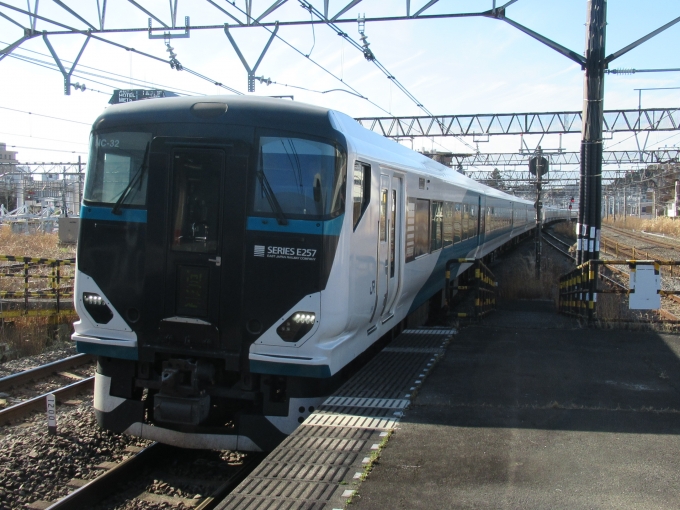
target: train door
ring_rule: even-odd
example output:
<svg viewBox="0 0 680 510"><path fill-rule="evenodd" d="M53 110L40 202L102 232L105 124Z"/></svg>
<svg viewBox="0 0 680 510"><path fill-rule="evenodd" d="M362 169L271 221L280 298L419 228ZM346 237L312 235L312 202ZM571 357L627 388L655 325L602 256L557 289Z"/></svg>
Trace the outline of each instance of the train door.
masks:
<svg viewBox="0 0 680 510"><path fill-rule="evenodd" d="M201 347L205 348L216 347L219 340L220 285L223 265L221 260L223 195L225 166L224 151L198 148L176 148L172 153L169 208L168 215L171 230L166 251L166 259L164 323L171 336L181 335L182 339L176 338L187 348Z"/></svg>
<svg viewBox="0 0 680 510"><path fill-rule="evenodd" d="M403 251L401 248L402 242L401 238L402 234L403 213L402 178L390 173L381 173L380 177L378 251L378 263L377 288L378 308L381 320L385 322L393 316L393 306L399 290Z"/></svg>

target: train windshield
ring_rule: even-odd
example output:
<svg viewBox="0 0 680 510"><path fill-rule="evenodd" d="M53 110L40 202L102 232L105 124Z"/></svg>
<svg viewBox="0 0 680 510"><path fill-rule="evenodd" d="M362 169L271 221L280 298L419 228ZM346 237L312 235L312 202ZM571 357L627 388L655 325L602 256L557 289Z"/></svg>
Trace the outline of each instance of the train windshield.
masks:
<svg viewBox="0 0 680 510"><path fill-rule="evenodd" d="M253 213L272 214L308 219L320 219L326 217L334 217L344 212L345 192L345 157L334 145L306 139L286 137L260 137L257 175L253 205Z"/></svg>
<svg viewBox="0 0 680 510"><path fill-rule="evenodd" d="M92 137L85 188L83 197L85 201L97 203L142 206L146 204L147 175L146 169L149 145L151 141L151 133L134 132L95 133Z"/></svg>

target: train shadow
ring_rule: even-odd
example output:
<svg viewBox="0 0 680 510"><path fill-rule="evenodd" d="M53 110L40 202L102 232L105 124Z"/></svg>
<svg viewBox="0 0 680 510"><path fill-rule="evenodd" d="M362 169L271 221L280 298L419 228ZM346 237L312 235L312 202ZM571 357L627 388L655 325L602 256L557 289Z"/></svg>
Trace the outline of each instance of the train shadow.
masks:
<svg viewBox="0 0 680 510"><path fill-rule="evenodd" d="M649 434L680 434L680 336L649 331L611 330L583 328L574 321L556 313L549 302L508 302L480 324L464 328L454 337L445 355L431 374L404 420L463 427L520 428Z"/></svg>

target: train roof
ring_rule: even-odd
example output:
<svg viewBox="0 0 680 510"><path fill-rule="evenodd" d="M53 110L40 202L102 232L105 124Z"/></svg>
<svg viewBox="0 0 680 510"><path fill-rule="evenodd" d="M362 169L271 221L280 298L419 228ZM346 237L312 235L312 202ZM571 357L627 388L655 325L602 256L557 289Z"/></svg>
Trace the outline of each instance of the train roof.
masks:
<svg viewBox="0 0 680 510"><path fill-rule="evenodd" d="M482 184L459 173L454 170L400 144L363 127L354 119L339 111L289 100L255 96L217 95L213 96L195 96L151 99L118 104L108 107L94 122L93 129L108 129L138 123L178 123L203 121L258 126L273 123L288 125L299 123L305 126L305 131L321 134L333 129L343 134L354 149L361 153L368 155L385 164L407 168L427 175L431 175L473 191L499 198L531 203Z"/></svg>
<svg viewBox="0 0 680 510"><path fill-rule="evenodd" d="M328 117L329 109L288 100L253 96L219 95L215 96L196 96L169 98L157 98L118 104L108 107L97 119L94 124L95 129L104 129L132 123L169 123L204 122L238 124L252 126L259 126L274 123L294 124L300 122L309 131L322 133L331 129Z"/></svg>
<svg viewBox="0 0 680 510"><path fill-rule="evenodd" d="M332 110L330 116L337 130L341 131L354 146L357 151L373 157L379 161L396 166L405 166L428 175L435 176L449 182L486 195L530 204L531 202L514 196L483 184L455 171L450 167L441 164L426 156L365 128L352 118L340 112Z"/></svg>

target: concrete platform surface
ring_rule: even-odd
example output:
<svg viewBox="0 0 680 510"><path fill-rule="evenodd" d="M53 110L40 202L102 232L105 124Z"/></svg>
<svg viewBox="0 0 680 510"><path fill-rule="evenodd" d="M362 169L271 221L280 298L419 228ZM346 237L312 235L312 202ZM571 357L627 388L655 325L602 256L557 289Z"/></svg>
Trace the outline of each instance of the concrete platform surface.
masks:
<svg viewBox="0 0 680 510"><path fill-rule="evenodd" d="M531 509L680 508L680 336L637 331L581 329L576 323L556 314L548 303L519 302L500 310L480 325L464 328L451 342L442 360L435 366L350 504L350 509Z"/></svg>

